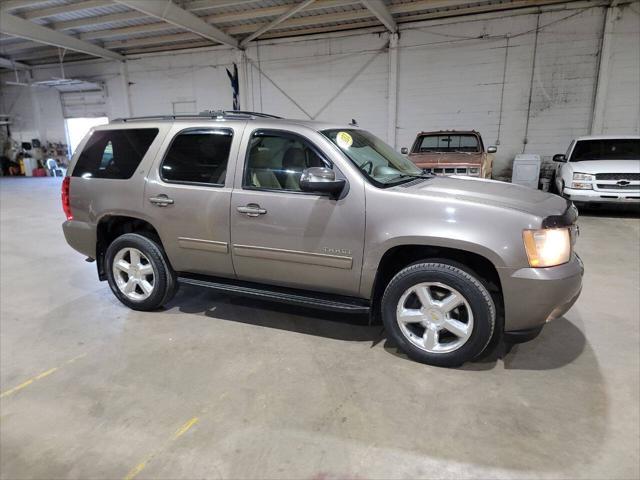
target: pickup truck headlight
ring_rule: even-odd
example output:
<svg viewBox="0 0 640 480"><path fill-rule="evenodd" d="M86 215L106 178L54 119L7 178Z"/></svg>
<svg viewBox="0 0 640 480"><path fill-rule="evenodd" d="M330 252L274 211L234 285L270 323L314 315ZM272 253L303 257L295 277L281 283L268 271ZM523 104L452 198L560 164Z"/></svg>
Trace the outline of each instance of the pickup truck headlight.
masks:
<svg viewBox="0 0 640 480"><path fill-rule="evenodd" d="M468 171L470 176L479 176L480 172L480 169L478 168L472 167L474 168L469 168Z"/></svg>
<svg viewBox="0 0 640 480"><path fill-rule="evenodd" d="M569 261L571 253L571 238L569 228L562 228L559 229L523 230L523 237L525 248L530 266L533 267L549 267L563 264Z"/></svg>
<svg viewBox="0 0 640 480"><path fill-rule="evenodd" d="M573 173L573 181L570 188L577 189L593 189L592 183L585 183L588 182L592 182L595 180L595 176L590 174L580 173Z"/></svg>

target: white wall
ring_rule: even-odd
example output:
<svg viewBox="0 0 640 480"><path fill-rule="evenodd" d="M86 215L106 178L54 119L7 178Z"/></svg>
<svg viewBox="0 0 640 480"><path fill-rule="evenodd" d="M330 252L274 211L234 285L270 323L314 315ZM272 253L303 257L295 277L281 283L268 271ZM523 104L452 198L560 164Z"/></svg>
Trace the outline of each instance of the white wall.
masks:
<svg viewBox="0 0 640 480"><path fill-rule="evenodd" d="M610 38L610 53L607 65L607 81L603 83L603 88L600 94L603 95L603 112L602 125L598 125L598 133L610 134L625 131L631 133L640 131L640 83L639 79L640 71L640 1L612 10L613 20Z"/></svg>
<svg viewBox="0 0 640 480"><path fill-rule="evenodd" d="M548 156L564 151L573 137L590 133L606 8L573 3L561 8L555 7L536 11L481 15L403 25L400 32L399 49L397 128L395 138L387 138L398 147L411 145L417 131L448 128L480 130L487 145L500 143L495 167L498 175L507 170L514 155L523 151ZM242 108L297 118L308 118L347 123L354 117L360 125L386 139L388 130L389 61L387 33L348 33L259 42L247 50L248 63ZM240 60L240 54L227 48L214 48L185 53L148 55L128 60L130 110L133 116L172 113L174 102L195 102L194 112L214 108L232 108L231 88L225 69ZM601 129L603 133L640 133L640 1L614 9L605 82L597 95L606 95ZM63 117L53 90L36 93L42 116L39 128L25 88L3 86L0 96L0 112L17 115L13 131L29 140L38 129L46 140L64 139ZM107 112L110 118L126 116L128 109L121 65L116 62L96 61L66 65L66 74L105 82L108 96ZM54 67L34 71L36 81L60 74ZM12 75L4 74L2 80L11 80Z"/></svg>

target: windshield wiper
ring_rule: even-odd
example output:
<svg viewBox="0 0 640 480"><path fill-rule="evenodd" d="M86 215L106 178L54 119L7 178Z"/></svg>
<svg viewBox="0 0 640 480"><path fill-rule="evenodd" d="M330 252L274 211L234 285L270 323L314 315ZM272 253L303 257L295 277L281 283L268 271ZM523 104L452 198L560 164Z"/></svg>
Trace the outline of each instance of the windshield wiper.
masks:
<svg viewBox="0 0 640 480"><path fill-rule="evenodd" d="M427 179L432 178L436 175L432 174L425 174L427 173L421 174L412 174L404 173L406 174L401 174L397 177L400 178L408 178L406 177L415 178L422 178Z"/></svg>

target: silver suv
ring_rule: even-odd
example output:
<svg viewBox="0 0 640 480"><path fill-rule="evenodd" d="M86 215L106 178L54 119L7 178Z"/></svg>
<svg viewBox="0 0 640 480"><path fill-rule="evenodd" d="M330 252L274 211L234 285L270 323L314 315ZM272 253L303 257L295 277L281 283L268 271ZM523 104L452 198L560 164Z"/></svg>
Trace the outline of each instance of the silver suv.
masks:
<svg viewBox="0 0 640 480"><path fill-rule="evenodd" d="M481 179L429 176L372 134L355 126L282 119L264 114L223 111L183 117L153 117L119 120L93 130L81 143L63 182L62 199L67 219L62 228L70 246L96 262L100 280L107 280L117 299L134 310L155 310L168 302L181 282L236 294L347 313L368 313L373 321L381 318L392 341L411 358L432 365L455 366L476 357L505 334L516 341L533 338L546 322L564 314L576 300L581 290L583 267L574 250L577 213L571 203L558 196L510 184Z"/></svg>

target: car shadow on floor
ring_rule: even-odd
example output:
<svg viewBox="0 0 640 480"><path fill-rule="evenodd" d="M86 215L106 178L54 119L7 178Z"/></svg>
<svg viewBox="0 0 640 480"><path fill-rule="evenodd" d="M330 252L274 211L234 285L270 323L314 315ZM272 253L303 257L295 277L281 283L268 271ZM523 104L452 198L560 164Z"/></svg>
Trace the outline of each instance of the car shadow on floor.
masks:
<svg viewBox="0 0 640 480"><path fill-rule="evenodd" d="M183 285L174 299L167 307L168 310L175 308L184 313L201 314L211 318L282 330L351 342L371 342L371 349L383 341L385 350L392 355L411 361L406 355L398 351L394 344L386 338L386 333L383 326L378 324L370 325L368 315L336 313L273 302L219 294L201 288ZM492 345L488 349L481 357L460 367L463 370L490 370L496 367L501 359L505 369L520 370L548 370L560 368L571 363L578 358L585 348L586 338L579 328L563 317L548 324L537 338L524 344L508 344L502 341Z"/></svg>
<svg viewBox="0 0 640 480"><path fill-rule="evenodd" d="M384 339L382 325L369 325L368 315L331 312L236 296L224 295L200 288L186 285L182 285L176 297L167 306L168 310L177 307L182 313L203 314L207 317L305 334L346 341L369 342L374 346Z"/></svg>

